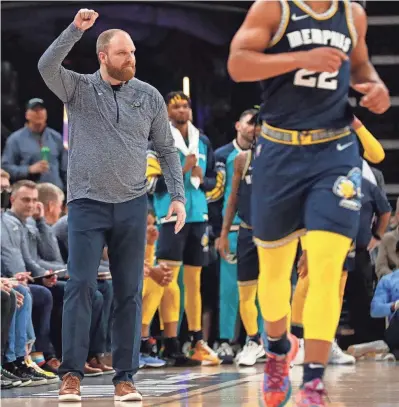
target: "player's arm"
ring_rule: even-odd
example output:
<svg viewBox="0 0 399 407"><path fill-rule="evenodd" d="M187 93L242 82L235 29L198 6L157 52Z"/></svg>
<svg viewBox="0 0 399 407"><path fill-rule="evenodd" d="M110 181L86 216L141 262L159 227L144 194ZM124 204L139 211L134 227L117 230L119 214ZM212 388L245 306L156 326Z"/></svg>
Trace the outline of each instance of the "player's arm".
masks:
<svg viewBox="0 0 399 407"><path fill-rule="evenodd" d="M384 160L385 156L384 150L381 144L370 132L359 119L355 116L353 121L352 126L356 133L364 149L363 157L368 161L375 164L379 163Z"/></svg>
<svg viewBox="0 0 399 407"><path fill-rule="evenodd" d="M238 154L234 161L234 170L232 182L232 188L228 200L225 215L223 221L222 229L220 237L219 247L219 251L222 257L226 258L229 253L229 249L228 236L234 219L237 211L237 204L238 192L243 173L243 171L247 157L248 152L242 152Z"/></svg>
<svg viewBox="0 0 399 407"><path fill-rule="evenodd" d="M378 114L384 113L390 106L390 102L389 91L373 66L370 61L366 42L367 24L367 17L363 8L356 2L351 4L354 23L357 34L357 43L351 54L351 83L353 88L364 95L361 100L360 105L368 109L372 112Z"/></svg>
<svg viewBox="0 0 399 407"><path fill-rule="evenodd" d="M228 70L231 77L235 82L252 82L271 78L302 68L308 69L317 72L334 72L338 70L343 60L348 59L344 53L331 47L323 47L309 51L290 52L271 55L264 54L264 50L269 46L274 36L278 31L282 15L281 2L272 0L258 0L251 7L242 25L232 40L228 62Z"/></svg>
<svg viewBox="0 0 399 407"><path fill-rule="evenodd" d="M202 138L205 143L207 147L207 164L205 174L203 178L202 182L200 186L201 190L205 192L212 191L216 186L216 179L217 173L216 175L215 156L212 146L209 139L203 135Z"/></svg>
<svg viewBox="0 0 399 407"><path fill-rule="evenodd" d="M223 208L224 198L226 183L226 157L222 154L220 150L216 150L215 154L216 168L216 184L214 189L208 192L206 192L206 196L208 204L208 209L209 221L212 226L213 232L217 241L219 240L223 219L222 212Z"/></svg>

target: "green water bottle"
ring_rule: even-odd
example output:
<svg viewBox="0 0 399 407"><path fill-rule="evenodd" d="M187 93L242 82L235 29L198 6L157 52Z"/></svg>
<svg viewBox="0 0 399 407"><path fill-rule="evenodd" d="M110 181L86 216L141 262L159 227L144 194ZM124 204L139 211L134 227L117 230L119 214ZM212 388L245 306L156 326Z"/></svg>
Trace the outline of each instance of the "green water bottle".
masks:
<svg viewBox="0 0 399 407"><path fill-rule="evenodd" d="M41 156L42 160L47 161L48 163L49 159L50 151L49 147L45 147L45 146L41 148Z"/></svg>

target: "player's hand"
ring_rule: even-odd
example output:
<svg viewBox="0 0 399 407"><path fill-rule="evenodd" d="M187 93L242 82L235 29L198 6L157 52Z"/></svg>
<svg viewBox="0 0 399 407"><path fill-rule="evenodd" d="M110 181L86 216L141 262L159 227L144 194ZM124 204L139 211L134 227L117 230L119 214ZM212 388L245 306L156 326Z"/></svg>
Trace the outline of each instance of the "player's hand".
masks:
<svg viewBox="0 0 399 407"><path fill-rule="evenodd" d="M44 217L44 206L42 202L36 202L36 206L34 214L33 213L33 218L36 220L38 220Z"/></svg>
<svg viewBox="0 0 399 407"><path fill-rule="evenodd" d="M83 31L85 31L92 27L99 16L99 14L93 10L85 9L80 9L76 15L74 19L74 25L79 29Z"/></svg>
<svg viewBox="0 0 399 407"><path fill-rule="evenodd" d="M201 167L197 166L195 166L192 170L191 176L194 177L198 177L200 180L200 184L204 183L203 182L203 173Z"/></svg>
<svg viewBox="0 0 399 407"><path fill-rule="evenodd" d="M341 66L343 61L349 60L348 56L344 53L336 48L328 47L322 47L299 53L299 67L304 68L310 71L319 72L328 72L332 73L339 70Z"/></svg>
<svg viewBox="0 0 399 407"><path fill-rule="evenodd" d="M229 241L227 236L223 235L221 235L218 242L218 250L220 254L223 259L227 260L227 257L230 253Z"/></svg>
<svg viewBox="0 0 399 407"><path fill-rule="evenodd" d="M307 276L308 272L307 252L308 251L304 250L299 260L297 265L298 275L300 278L304 278Z"/></svg>
<svg viewBox="0 0 399 407"><path fill-rule="evenodd" d="M380 242L381 241L379 241L373 237L372 237L367 247L367 249L370 253L372 251L379 246Z"/></svg>
<svg viewBox="0 0 399 407"><path fill-rule="evenodd" d="M186 173L195 167L197 163L197 159L195 155L196 154L191 154L187 156L186 155L185 163L183 168L183 172Z"/></svg>
<svg viewBox="0 0 399 407"><path fill-rule="evenodd" d="M177 220L175 226L175 234L176 234L183 228L185 224L186 214L185 206L182 202L178 201L174 200L176 201L172 201L169 207L168 213L165 219L168 220L175 214L177 216Z"/></svg>
<svg viewBox="0 0 399 407"><path fill-rule="evenodd" d="M220 243L220 237L219 237L215 239L214 246L217 251L219 251Z"/></svg>
<svg viewBox="0 0 399 407"><path fill-rule="evenodd" d="M144 264L144 278L149 277L151 272L150 266L146 261Z"/></svg>
<svg viewBox="0 0 399 407"><path fill-rule="evenodd" d="M390 108L391 104L389 92L386 86L382 83L372 83L368 83L358 84L353 86L354 89L364 95L361 99L360 106L364 107L376 114L383 114Z"/></svg>
<svg viewBox="0 0 399 407"><path fill-rule="evenodd" d="M47 161L43 160L41 160L30 166L29 167L29 173L32 174L41 174L47 172L49 169L49 164Z"/></svg>
<svg viewBox="0 0 399 407"><path fill-rule="evenodd" d="M153 246L158 239L159 235L158 229L154 225L150 225L148 226L147 227L147 244L151 246Z"/></svg>
<svg viewBox="0 0 399 407"><path fill-rule="evenodd" d="M171 268L169 267L164 263L160 263L157 267L152 267L151 270L150 277L159 285L163 287L169 285L173 278L173 272Z"/></svg>

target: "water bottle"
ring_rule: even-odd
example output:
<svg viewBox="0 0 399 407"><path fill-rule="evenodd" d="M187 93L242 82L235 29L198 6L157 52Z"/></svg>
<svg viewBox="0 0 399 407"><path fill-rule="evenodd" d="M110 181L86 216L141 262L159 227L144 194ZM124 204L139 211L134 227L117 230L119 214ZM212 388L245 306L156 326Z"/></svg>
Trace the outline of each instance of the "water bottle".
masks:
<svg viewBox="0 0 399 407"><path fill-rule="evenodd" d="M41 148L41 159L48 162L49 160L50 151L49 147L45 147L45 146Z"/></svg>

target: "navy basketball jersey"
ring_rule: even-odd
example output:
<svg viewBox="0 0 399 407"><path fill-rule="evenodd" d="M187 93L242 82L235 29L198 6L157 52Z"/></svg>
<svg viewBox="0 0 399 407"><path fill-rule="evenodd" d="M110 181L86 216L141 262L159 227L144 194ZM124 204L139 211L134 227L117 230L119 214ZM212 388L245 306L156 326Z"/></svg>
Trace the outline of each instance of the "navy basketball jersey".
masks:
<svg viewBox="0 0 399 407"><path fill-rule="evenodd" d="M242 178L240 184L238 191L238 197L237 210L239 218L245 223L249 226L251 225L251 204L252 182L252 173L253 157L253 153L251 149L247 154L247 159L244 166Z"/></svg>
<svg viewBox="0 0 399 407"><path fill-rule="evenodd" d="M318 73L304 69L299 69L261 82L263 102L260 117L270 125L276 127L294 130L338 129L349 125L354 118L348 100L348 95L350 83L350 61L344 61L339 70L333 73L324 72ZM288 1L280 0L282 12L280 26L265 53L274 54L303 51L307 51L320 47L332 47L340 50L349 56L356 44L356 30L352 21L351 5L349 0L332 0L330 9L322 14L317 14L307 5L305 1L297 0Z"/></svg>

